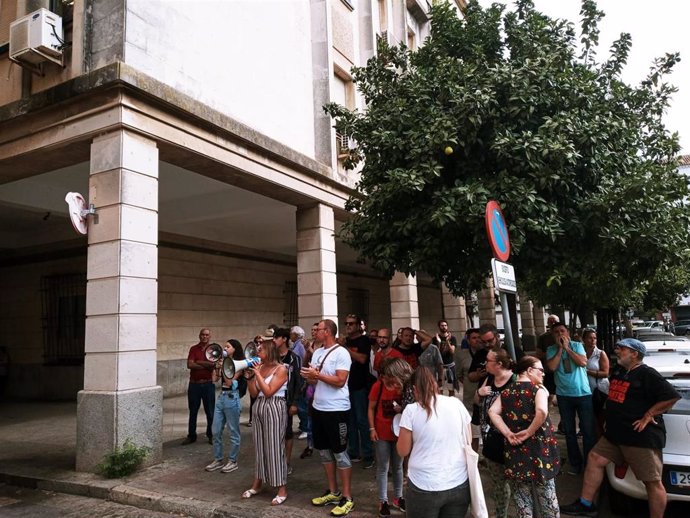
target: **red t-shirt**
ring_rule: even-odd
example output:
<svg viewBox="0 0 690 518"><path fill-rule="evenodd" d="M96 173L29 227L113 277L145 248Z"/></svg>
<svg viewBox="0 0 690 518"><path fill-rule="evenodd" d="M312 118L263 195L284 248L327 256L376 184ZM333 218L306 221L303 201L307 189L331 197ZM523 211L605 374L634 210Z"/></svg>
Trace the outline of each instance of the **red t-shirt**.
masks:
<svg viewBox="0 0 690 518"><path fill-rule="evenodd" d="M383 354L383 350L377 351L374 358L374 362L373 367L375 371L379 373L379 375L383 375L382 368L382 363L384 359L393 358L404 358L403 354L399 351L389 346L389 350L385 356Z"/></svg>
<svg viewBox="0 0 690 518"><path fill-rule="evenodd" d="M190 369L190 381L197 382L206 380L211 381L212 377L212 368L207 369ZM206 346L199 343L190 348L188 355L188 360L197 361L206 361L205 350Z"/></svg>
<svg viewBox="0 0 690 518"><path fill-rule="evenodd" d="M369 401L378 402L375 415L374 424L379 440L392 441L398 440L393 432L392 427L393 418L396 414L393 404L393 401L401 402L401 393L387 389L385 385L380 381L376 381L372 387L369 394Z"/></svg>

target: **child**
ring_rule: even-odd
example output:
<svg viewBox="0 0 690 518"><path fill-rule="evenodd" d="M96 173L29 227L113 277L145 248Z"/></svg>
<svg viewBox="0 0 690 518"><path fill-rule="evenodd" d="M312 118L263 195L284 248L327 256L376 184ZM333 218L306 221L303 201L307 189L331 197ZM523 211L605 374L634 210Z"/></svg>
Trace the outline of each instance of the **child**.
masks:
<svg viewBox="0 0 690 518"><path fill-rule="evenodd" d="M402 411L401 403L408 403L409 396L403 399L404 388L409 382L413 372L409 364L401 358L384 359L382 376L373 385L369 395L368 417L370 428L370 437L375 446L377 469L376 476L380 502L379 509L379 516L384 518L390 516L390 508L388 503L387 478L389 466L392 462L392 472L394 488L394 495L393 506L405 511L405 502L403 496L403 463L396 451L396 438L392 426L394 416Z"/></svg>

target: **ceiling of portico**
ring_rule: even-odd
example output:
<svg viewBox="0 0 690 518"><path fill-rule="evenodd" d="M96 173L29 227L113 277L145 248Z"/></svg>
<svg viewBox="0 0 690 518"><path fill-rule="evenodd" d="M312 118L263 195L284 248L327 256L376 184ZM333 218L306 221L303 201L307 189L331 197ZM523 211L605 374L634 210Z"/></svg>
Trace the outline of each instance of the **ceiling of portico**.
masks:
<svg viewBox="0 0 690 518"><path fill-rule="evenodd" d="M159 162L159 232L206 240L292 257L296 255L295 224L296 206L211 179L165 162ZM65 196L70 191L78 192L88 199L88 161L21 180L0 185L0 249L14 250L45 245L78 238L69 221ZM355 255L350 248L337 241L336 250L339 265L355 265Z"/></svg>

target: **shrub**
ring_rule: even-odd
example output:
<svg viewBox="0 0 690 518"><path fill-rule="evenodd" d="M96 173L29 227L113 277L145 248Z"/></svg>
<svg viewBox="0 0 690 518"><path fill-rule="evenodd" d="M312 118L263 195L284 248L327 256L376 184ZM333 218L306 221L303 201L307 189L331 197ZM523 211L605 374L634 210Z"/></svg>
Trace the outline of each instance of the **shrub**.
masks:
<svg viewBox="0 0 690 518"><path fill-rule="evenodd" d="M107 478L120 478L131 474L139 467L141 463L151 450L149 447L141 446L137 446L128 438L121 448L117 447L111 452L105 455L102 462L97 467L99 472Z"/></svg>

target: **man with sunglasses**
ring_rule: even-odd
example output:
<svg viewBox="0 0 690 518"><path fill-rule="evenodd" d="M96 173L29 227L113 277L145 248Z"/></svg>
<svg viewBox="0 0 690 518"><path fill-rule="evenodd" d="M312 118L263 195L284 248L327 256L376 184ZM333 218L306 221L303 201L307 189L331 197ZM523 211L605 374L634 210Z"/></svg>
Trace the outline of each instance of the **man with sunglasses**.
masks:
<svg viewBox="0 0 690 518"><path fill-rule="evenodd" d="M347 381L352 364L352 360L346 349L337 343L337 325L330 318L319 322L317 329L317 339L324 345L315 351L310 364L302 368L301 373L307 383L316 385L312 409L312 423L314 447L319 453L327 478L328 488L322 495L311 500L314 506L336 505L330 515L337 516L344 516L350 513L354 507L351 490L352 464L347 452L348 430L350 407L349 393ZM338 475L340 479L342 492L338 488Z"/></svg>
<svg viewBox="0 0 690 518"><path fill-rule="evenodd" d="M348 381L349 396L351 405L348 445L348 454L353 462L363 461L363 468L368 469L374 466L374 457L373 444L370 439L368 417L368 398L370 374L369 368L371 348L368 336L362 333L362 320L358 315L348 314L345 319L346 329L346 337L341 337L341 342L350 354L352 360L352 364Z"/></svg>
<svg viewBox="0 0 690 518"><path fill-rule="evenodd" d="M568 473L574 475L581 473L588 455L595 442L595 431L592 395L586 370L587 358L583 343L571 340L567 326L561 322L557 322L552 325L551 330L556 343L548 347L546 354L546 367L554 373L558 406L566 438L569 466ZM579 419L583 442L583 451L581 452L578 443L575 416Z"/></svg>

